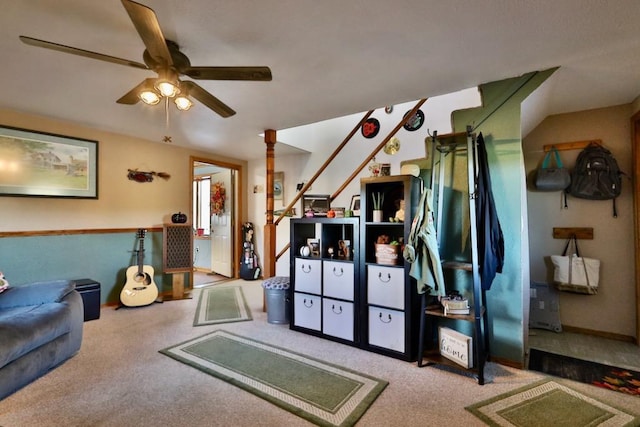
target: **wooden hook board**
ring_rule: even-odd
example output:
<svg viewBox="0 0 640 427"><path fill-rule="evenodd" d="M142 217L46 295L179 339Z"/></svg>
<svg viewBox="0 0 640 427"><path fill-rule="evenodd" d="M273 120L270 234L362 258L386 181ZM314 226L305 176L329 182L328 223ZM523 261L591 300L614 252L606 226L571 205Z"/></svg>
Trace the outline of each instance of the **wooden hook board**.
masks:
<svg viewBox="0 0 640 427"><path fill-rule="evenodd" d="M558 239L567 239L575 235L576 239L584 239L593 240L593 227L582 227L584 228L577 227L573 227L565 228L553 227L553 238Z"/></svg>
<svg viewBox="0 0 640 427"><path fill-rule="evenodd" d="M550 151L553 146L559 151L583 149L592 143L599 144L597 145L602 145L602 140L598 139L593 139L595 140L580 141L561 143L551 144L547 144L543 146L544 153Z"/></svg>

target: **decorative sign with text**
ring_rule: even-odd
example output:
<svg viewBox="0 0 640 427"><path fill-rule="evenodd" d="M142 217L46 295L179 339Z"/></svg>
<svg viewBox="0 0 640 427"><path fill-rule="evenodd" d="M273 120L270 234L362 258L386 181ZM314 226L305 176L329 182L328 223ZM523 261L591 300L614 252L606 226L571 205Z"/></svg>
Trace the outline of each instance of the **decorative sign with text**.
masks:
<svg viewBox="0 0 640 427"><path fill-rule="evenodd" d="M446 327L439 327L439 349L442 356L466 368L473 368L472 338L454 330Z"/></svg>

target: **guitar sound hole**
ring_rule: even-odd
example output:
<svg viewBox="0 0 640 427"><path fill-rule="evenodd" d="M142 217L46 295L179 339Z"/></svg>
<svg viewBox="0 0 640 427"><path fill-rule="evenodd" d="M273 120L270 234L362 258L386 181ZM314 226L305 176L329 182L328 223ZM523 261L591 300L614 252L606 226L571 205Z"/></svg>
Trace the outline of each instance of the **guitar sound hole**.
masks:
<svg viewBox="0 0 640 427"><path fill-rule="evenodd" d="M145 286L150 284L151 283L151 279L149 275L145 273L139 273L135 275L134 280L135 282L144 284ZM137 288L140 289L145 289L143 288Z"/></svg>

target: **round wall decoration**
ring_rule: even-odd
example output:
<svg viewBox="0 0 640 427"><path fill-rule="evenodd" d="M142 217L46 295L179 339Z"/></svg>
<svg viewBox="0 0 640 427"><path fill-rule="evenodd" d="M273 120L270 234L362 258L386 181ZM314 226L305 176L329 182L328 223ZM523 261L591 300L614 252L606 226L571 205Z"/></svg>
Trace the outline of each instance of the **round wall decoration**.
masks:
<svg viewBox="0 0 640 427"><path fill-rule="evenodd" d="M374 118L368 118L365 122L361 127L361 132L364 137L370 139L375 137L378 133L380 129L380 124L378 120Z"/></svg>
<svg viewBox="0 0 640 427"><path fill-rule="evenodd" d="M423 125L425 117L423 112L419 109L404 125L404 129L408 131L415 131L419 129ZM405 117L411 111L407 111L403 117Z"/></svg>
<svg viewBox="0 0 640 427"><path fill-rule="evenodd" d="M386 154L393 155L397 153L400 149L400 140L396 137L394 137L386 143L383 149L383 150Z"/></svg>

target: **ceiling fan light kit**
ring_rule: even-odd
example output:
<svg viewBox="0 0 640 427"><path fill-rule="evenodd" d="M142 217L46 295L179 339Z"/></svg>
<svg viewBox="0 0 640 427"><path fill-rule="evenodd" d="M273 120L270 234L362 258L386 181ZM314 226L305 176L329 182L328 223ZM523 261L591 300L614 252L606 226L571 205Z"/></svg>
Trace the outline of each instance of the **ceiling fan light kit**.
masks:
<svg viewBox="0 0 640 427"><path fill-rule="evenodd" d="M189 96L195 99L222 117L234 116L235 111L193 81L189 80L182 81L178 78L182 75L198 80L224 80L269 81L273 79L269 67L259 66L192 66L188 57L179 51L179 47L175 42L165 39L154 11L146 6L130 0L120 0L127 12L146 48L142 55L144 64L137 62L21 35L19 39L25 44L140 69L150 70L157 73L157 78L147 78L115 102L121 104L132 105L141 100L148 105L157 105L162 98L172 98L178 109L184 111L189 110L193 104Z"/></svg>

